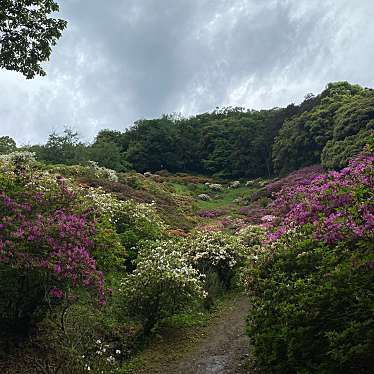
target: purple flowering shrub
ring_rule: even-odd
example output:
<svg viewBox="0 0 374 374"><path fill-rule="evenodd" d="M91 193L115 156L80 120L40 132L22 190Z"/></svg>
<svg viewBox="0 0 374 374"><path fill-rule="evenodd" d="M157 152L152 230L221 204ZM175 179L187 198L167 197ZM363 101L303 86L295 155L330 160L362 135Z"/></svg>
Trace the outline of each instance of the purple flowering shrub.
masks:
<svg viewBox="0 0 374 374"><path fill-rule="evenodd" d="M270 214L270 211L268 207L263 207L258 201L254 201L256 202L253 202L248 206L241 207L239 211L242 215L246 216L245 221L250 224L259 224L262 222L261 219L264 216Z"/></svg>
<svg viewBox="0 0 374 374"><path fill-rule="evenodd" d="M225 212L221 210L202 210L198 212L198 214L199 216L205 218L216 218L221 216L225 214Z"/></svg>
<svg viewBox="0 0 374 374"><path fill-rule="evenodd" d="M374 185L373 155L367 154L352 160L347 168L315 177L309 182L290 188L286 186L276 194L272 212L278 217L269 219L268 225L271 229L270 238L262 242L262 247L254 251L255 255L249 258L241 279L251 299L251 310L247 322L247 331L251 341L251 353L258 368L270 373L367 373L372 373L372 358L374 354L374 323L372 318L374 294L374 226L373 213Z"/></svg>
<svg viewBox="0 0 374 374"><path fill-rule="evenodd" d="M96 262L92 254L95 249L96 219L93 211L88 210L80 211L75 191L67 186L62 180L51 179L49 185L41 180L45 177L35 173L32 181L29 173L22 170L19 175L10 173L7 177L0 180L0 283L2 290L0 297L0 323L2 327L12 330L18 329L25 334L39 316L43 316L50 305L59 303L59 299L70 298L75 290L85 289L94 290L101 304L105 304L103 273L97 269Z"/></svg>
<svg viewBox="0 0 374 374"><path fill-rule="evenodd" d="M273 194L278 192L283 189L287 188L288 189L292 188L296 186L306 185L310 183L316 176L323 174L323 168L319 165L312 165L298 170L293 172L286 176L280 179L274 181L266 185L266 189L269 193Z"/></svg>
<svg viewBox="0 0 374 374"><path fill-rule="evenodd" d="M2 214L0 228L0 263L16 269L44 269L53 274L57 280L63 283L67 281L73 287L80 285L87 287L94 286L97 290L102 304L104 302L103 281L103 274L96 269L96 262L89 252L93 245L92 238L95 234L95 222L86 215L80 215L68 213L62 208L43 215L29 203L19 204L5 194L0 194L0 210ZM55 291L51 291L55 295L62 295Z"/></svg>
<svg viewBox="0 0 374 374"><path fill-rule="evenodd" d="M275 198L272 204L273 214L278 216L278 220L274 220L273 231L270 235L269 240L276 240L289 230L305 224L312 224L315 237L330 244L342 239L349 239L363 238L374 233L374 206L373 202L374 196L373 190L374 186L374 155L363 155L350 161L349 166L339 171L332 171L327 174L318 175L309 180L304 180L297 186L284 186L280 192L276 193Z"/></svg>

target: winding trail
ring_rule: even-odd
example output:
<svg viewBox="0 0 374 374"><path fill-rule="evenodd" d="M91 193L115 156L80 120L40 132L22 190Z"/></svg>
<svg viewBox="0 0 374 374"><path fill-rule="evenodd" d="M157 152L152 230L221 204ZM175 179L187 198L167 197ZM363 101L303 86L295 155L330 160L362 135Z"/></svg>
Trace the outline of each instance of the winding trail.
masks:
<svg viewBox="0 0 374 374"><path fill-rule="evenodd" d="M150 347L143 352L145 359L138 367L130 372L136 374L241 374L248 373L245 368L248 357L248 340L245 334L245 321L249 308L247 297L239 296L229 300L221 312L216 314L206 327L200 328L192 332L187 332L181 336L175 336L165 340L156 346Z"/></svg>

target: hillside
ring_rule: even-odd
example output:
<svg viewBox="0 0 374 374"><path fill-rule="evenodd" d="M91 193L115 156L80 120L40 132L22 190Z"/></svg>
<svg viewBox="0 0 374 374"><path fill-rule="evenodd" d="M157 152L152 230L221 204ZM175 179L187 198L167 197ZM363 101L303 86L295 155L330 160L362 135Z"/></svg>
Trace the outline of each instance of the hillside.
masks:
<svg viewBox="0 0 374 374"><path fill-rule="evenodd" d="M185 119L166 116L160 119L139 121L126 132L101 131L92 145L81 144L73 131L67 130L64 135L51 134L46 144L19 149L10 137L0 137L0 367L1 373L84 373L179 372L186 372L190 359L192 368L271 373L370 373L374 350L373 305L374 160L373 151L373 91L345 83L333 83L317 97L309 96L301 105L262 111L227 109ZM160 353L160 349L174 347L179 347L169 354Z"/></svg>

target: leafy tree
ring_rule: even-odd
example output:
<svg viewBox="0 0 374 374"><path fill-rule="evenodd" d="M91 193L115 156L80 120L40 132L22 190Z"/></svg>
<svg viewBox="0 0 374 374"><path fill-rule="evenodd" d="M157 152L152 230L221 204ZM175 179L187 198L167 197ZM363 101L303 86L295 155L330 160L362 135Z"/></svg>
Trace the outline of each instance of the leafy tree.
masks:
<svg viewBox="0 0 374 374"><path fill-rule="evenodd" d="M280 173L283 174L293 170L320 162L320 156L322 151L328 140L331 140L333 136L335 123L335 115L342 106L350 102L356 97L363 96L365 91L362 87L355 85L351 85L346 82L339 82L335 83L330 83L325 90L319 96L316 101L317 105L307 111L286 120L274 142L273 149L273 161L275 170Z"/></svg>
<svg viewBox="0 0 374 374"><path fill-rule="evenodd" d="M48 60L51 53L51 49L56 43L67 24L64 20L52 18L50 14L59 10L58 4L52 0L2 0L0 3L0 67L22 73L28 79L34 78L35 74L43 76L46 74L41 65L41 63Z"/></svg>
<svg viewBox="0 0 374 374"><path fill-rule="evenodd" d="M0 138L0 154L7 154L12 152L16 150L17 149L16 144L16 143L13 139L8 136L3 136L1 137Z"/></svg>
<svg viewBox="0 0 374 374"><path fill-rule="evenodd" d="M125 171L129 169L129 165L119 147L114 143L99 141L101 142L96 142L89 148L88 153L90 160L95 161L101 166L118 171Z"/></svg>
<svg viewBox="0 0 374 374"><path fill-rule="evenodd" d="M39 148L39 152L37 155L39 159L49 162L53 164L66 164L70 165L74 164L78 164L87 160L87 148L84 144L79 141L78 135L79 134L68 128L64 130L64 135L59 135L54 132L50 134L47 143Z"/></svg>
<svg viewBox="0 0 374 374"><path fill-rule="evenodd" d="M172 170L176 168L176 154L175 129L173 125L173 121L164 115L161 119L149 120L141 120L136 122L132 130L129 134L130 145L127 151L127 160L134 165L136 169L143 172L148 170L153 171L164 169Z"/></svg>
<svg viewBox="0 0 374 374"><path fill-rule="evenodd" d="M335 125L333 134L334 140L342 140L347 137L357 134L361 130L374 130L374 91L370 90L366 90L364 95L356 96L340 108L337 112L335 118Z"/></svg>
<svg viewBox="0 0 374 374"><path fill-rule="evenodd" d="M361 130L360 132L354 135L346 137L342 140L332 140L328 141L322 152L321 157L321 163L324 168L329 169L340 169L347 166L349 159L358 154L362 151L367 143L369 138L374 136L369 131L365 130Z"/></svg>

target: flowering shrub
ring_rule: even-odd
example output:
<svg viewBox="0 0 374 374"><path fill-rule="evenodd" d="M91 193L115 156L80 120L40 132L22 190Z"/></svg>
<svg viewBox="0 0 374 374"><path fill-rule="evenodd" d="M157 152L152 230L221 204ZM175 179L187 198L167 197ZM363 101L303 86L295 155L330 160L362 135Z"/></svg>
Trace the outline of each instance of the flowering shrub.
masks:
<svg viewBox="0 0 374 374"><path fill-rule="evenodd" d="M302 184L291 189L285 188L277 194L274 209L279 219L272 226L275 231L268 240L259 245L253 256L249 256L241 279L249 295L252 308L248 317L247 328L252 347L251 352L258 368L270 373L371 373L372 367L374 326L372 316L374 295L373 212L373 156L367 155L351 161L349 167L340 171L315 177L310 184ZM249 241L251 246L255 241L250 230Z"/></svg>
<svg viewBox="0 0 374 374"><path fill-rule="evenodd" d="M200 217L209 218L216 218L222 216L224 213L224 211L220 210L202 210L198 212L198 214Z"/></svg>
<svg viewBox="0 0 374 374"><path fill-rule="evenodd" d="M294 187L302 185L306 185L310 183L316 176L323 174L323 170L321 166L317 165L309 166L293 172L286 176L280 179L274 181L266 185L266 189L269 193L273 194L278 192L283 189L286 189L291 191Z"/></svg>
<svg viewBox="0 0 374 374"><path fill-rule="evenodd" d="M140 320L143 324L146 332L150 331L159 320L172 315L191 305L194 300L204 297L204 293L200 273L190 265L187 259L181 251L178 242L171 241L161 241L151 242L144 246L139 253L137 262L137 266L133 273L128 275L122 282L122 290L125 299L127 311L130 316Z"/></svg>
<svg viewBox="0 0 374 374"><path fill-rule="evenodd" d="M241 260L243 258L245 249L241 244L237 237L221 232L197 232L197 233L183 240L181 245L189 260L193 264L203 273L210 267L220 268L223 271L234 268Z"/></svg>
<svg viewBox="0 0 374 374"><path fill-rule="evenodd" d="M81 202L80 190L68 180L39 170L36 163L27 158L13 158L0 161L1 176L0 181L0 282L2 290L0 297L0 305L1 325L13 330L18 329L25 334L38 316L43 316L49 303L55 304L60 299L67 298L74 288L96 289L101 305L105 302L103 273L97 269L97 262L92 254L97 254L99 259L100 251L118 248L119 242L115 232L109 231L104 235L101 218L94 210L86 208ZM108 248L109 243L113 244L113 248ZM96 236L100 237L100 242L96 241Z"/></svg>
<svg viewBox="0 0 374 374"><path fill-rule="evenodd" d="M28 273L32 277L39 273L40 281L39 287L44 288L45 297L50 296L56 298L61 298L65 296L65 291L70 287L96 287L100 303L104 303L104 295L103 274L96 269L96 262L90 254L93 244L91 238L95 233L95 223L86 215L73 214L62 209L44 212L41 208L44 202L39 195L33 196L38 203L34 205L27 203L18 203L6 194L0 193L0 202L1 221L0 226L0 265L2 269L12 269L13 271L7 270L8 276L12 275L18 279L28 278ZM10 308L8 312L16 314L17 310ZM17 302L12 306L17 309Z"/></svg>
<svg viewBox="0 0 374 374"><path fill-rule="evenodd" d="M138 203L132 200L121 201L113 194L107 193L100 187L96 188L90 187L88 188L83 188L80 205L88 209L92 209L101 216L105 216L109 223L113 225L118 236L120 243L126 251L126 263L129 268L132 268L131 262L136 258L140 242L146 240L155 240L162 237L167 228L157 212L153 204ZM121 250L120 247L117 252L120 254ZM124 255L124 250L122 250L122 258ZM111 253L106 252L106 257ZM118 262L122 262L120 258Z"/></svg>
<svg viewBox="0 0 374 374"><path fill-rule="evenodd" d="M95 161L88 161L87 166L79 165L53 165L51 168L54 173L59 173L67 177L84 177L96 179L104 179L113 182L118 182L119 179L116 172L114 170L99 166Z"/></svg>
<svg viewBox="0 0 374 374"><path fill-rule="evenodd" d="M0 155L0 159L1 161L10 162L16 164L24 163L28 163L36 161L35 154L36 153L25 151L16 151L8 154Z"/></svg>
<svg viewBox="0 0 374 374"><path fill-rule="evenodd" d="M182 240L180 245L188 260L199 272L205 275L204 286L208 296L204 303L206 307L210 307L214 302L216 297L231 286L232 280L236 269L243 260L245 253L245 248L236 236L222 232L198 232Z"/></svg>
<svg viewBox="0 0 374 374"><path fill-rule="evenodd" d="M265 207L264 207L257 201L252 203L248 206L241 207L239 211L242 215L246 216L245 220L249 223L252 224L259 224L262 222L261 219L264 216L269 214L269 208Z"/></svg>
<svg viewBox="0 0 374 374"><path fill-rule="evenodd" d="M90 170L94 177L99 178L107 179L110 181L114 182L118 182L118 177L115 171L104 167L100 167L95 161L88 161L88 165L90 169Z"/></svg>
<svg viewBox="0 0 374 374"><path fill-rule="evenodd" d="M266 238L266 232L265 228L259 225L248 225L240 230L238 234L239 237L242 243L247 247L253 249L251 248L262 246Z"/></svg>
<svg viewBox="0 0 374 374"><path fill-rule="evenodd" d="M285 187L276 195L276 199L272 205L275 213L282 220L275 220L273 225L274 231L270 236L270 240L275 240L292 228L309 223L314 227L316 238L332 243L342 239L348 239L363 238L372 235L374 228L374 207L372 202L374 197L373 191L374 187L374 156L364 155L351 161L348 167L338 172L334 171L327 174L314 177L311 181L292 188Z"/></svg>

